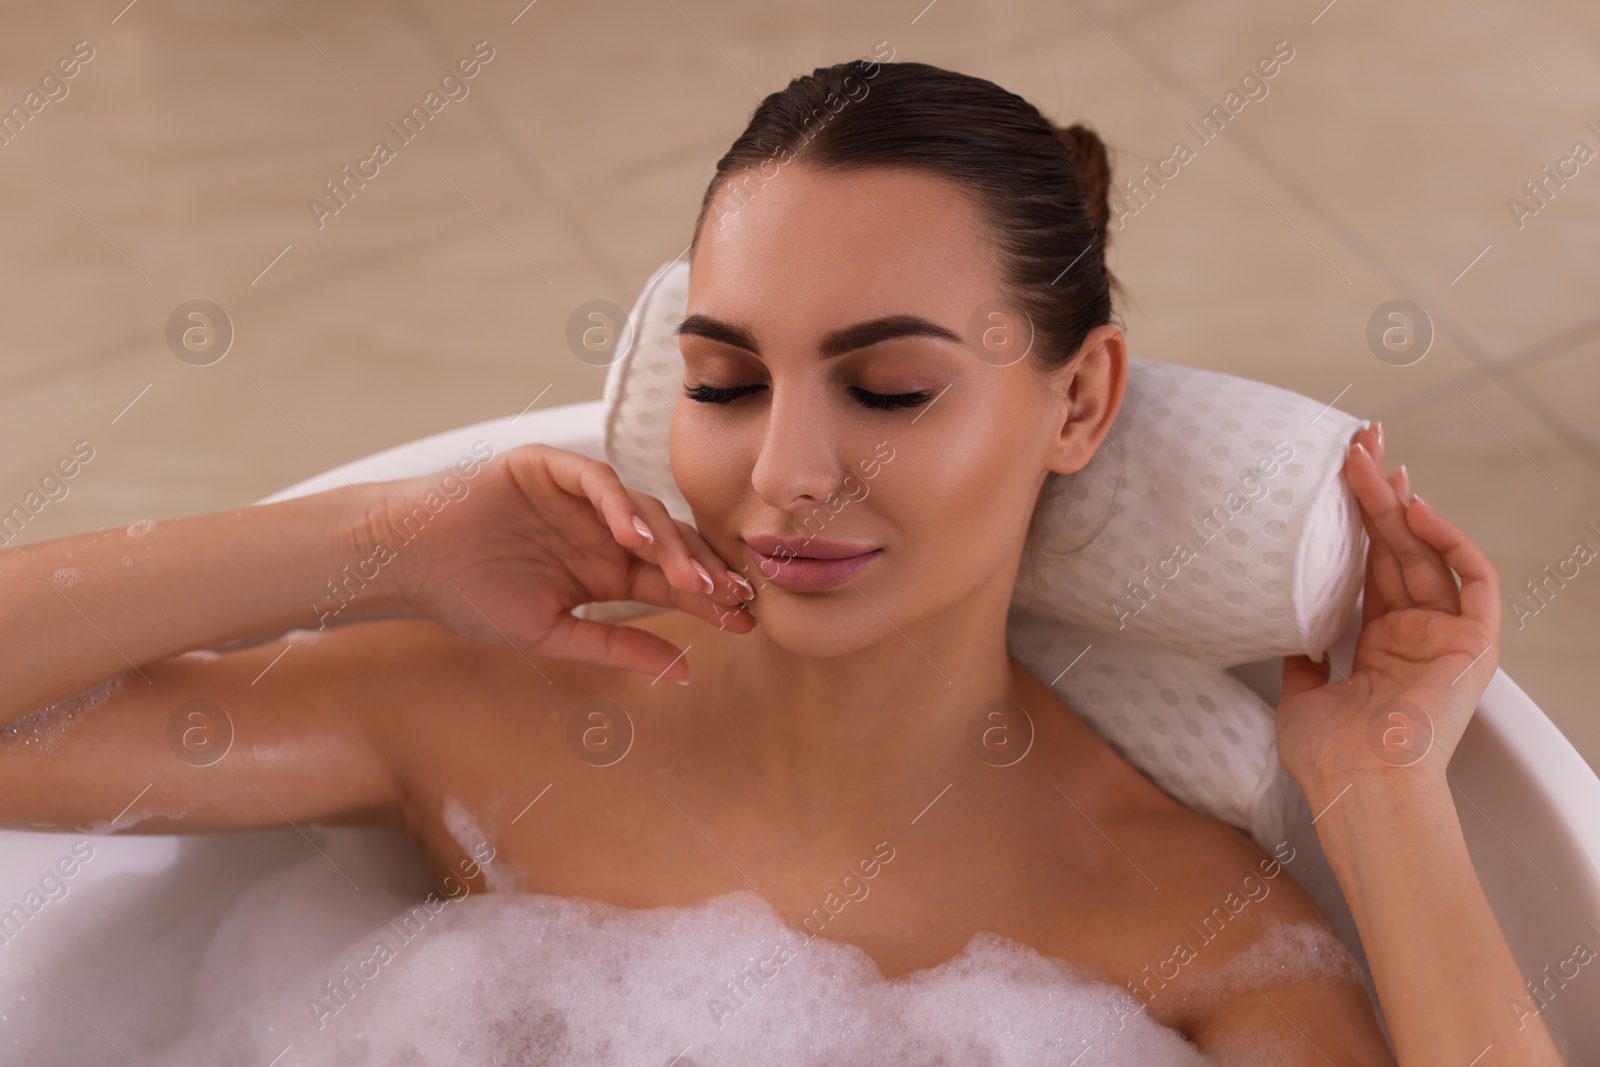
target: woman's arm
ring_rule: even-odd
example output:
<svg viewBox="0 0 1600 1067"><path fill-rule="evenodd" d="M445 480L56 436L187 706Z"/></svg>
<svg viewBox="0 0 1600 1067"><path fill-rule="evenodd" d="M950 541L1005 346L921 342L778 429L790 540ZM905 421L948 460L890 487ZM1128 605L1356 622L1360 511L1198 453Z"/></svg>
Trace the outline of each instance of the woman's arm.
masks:
<svg viewBox="0 0 1600 1067"><path fill-rule="evenodd" d="M0 724L74 695L126 671L128 687L153 684L141 667L179 653L317 623L313 604L330 596L323 583L342 579L341 568L359 558L356 550L377 486L346 487L278 503L159 522L148 530L106 530L0 551L0 679ZM349 612L386 606L387 587L374 583L358 593Z"/></svg>
<svg viewBox="0 0 1600 1067"><path fill-rule="evenodd" d="M657 498L625 489L611 465L546 445L524 445L486 462L470 457L444 472L402 480L349 486L279 503L156 523L146 532L107 530L0 552L0 680L0 724L127 670L134 685L150 684L142 665L182 652L306 626L318 628L333 614L342 622L374 611L432 616L462 636L563 658L656 674L669 668L686 680L679 649L643 630L577 619L570 609L591 600L631 599L685 611L747 634L755 622L741 607L755 592L722 561L691 525L674 520Z"/></svg>
<svg viewBox="0 0 1600 1067"><path fill-rule="evenodd" d="M147 530L110 529L0 552L0 709L0 827L85 832L198 832L312 823L394 823L400 809L400 792L370 732L378 712L405 698L405 672L428 664L412 636L425 622L331 629L311 640L293 635L220 655L183 653L316 624L313 600L349 559L380 487L360 485L275 504L160 522ZM349 611L393 604L386 586L369 582Z"/></svg>
<svg viewBox="0 0 1600 1067"><path fill-rule="evenodd" d="M1402 774L1324 784L1308 795L1317 812L1327 808L1317 823L1319 838L1355 919L1400 1063L1513 1064L1524 1067L1561 1063L1541 1017L1530 1005L1522 977L1480 885L1465 844L1453 799L1442 775Z"/></svg>
<svg viewBox="0 0 1600 1067"><path fill-rule="evenodd" d="M1469 536L1419 498L1410 498L1404 469L1385 476L1380 427L1358 433L1344 468L1370 538L1362 622L1350 676L1329 682L1329 665L1301 656L1286 657L1277 726L1279 758L1305 789L1325 853L1352 909L1400 1064L1512 1064L1541 1067L1562 1063L1541 1017L1517 1006L1527 1004L1523 980L1471 864L1446 776L1448 762L1498 664L1500 616L1498 571Z"/></svg>
<svg viewBox="0 0 1600 1067"><path fill-rule="evenodd" d="M687 671L676 646L643 630L576 619L569 609L590 600L638 599L752 630L735 585L708 593L706 577L724 566L691 526L674 522L659 499L627 492L608 465L562 450L526 445L484 464L470 461L435 475L345 488L274 504L163 522L146 531L102 531L0 553L0 701L0 827L126 829L132 820L161 816L160 831L221 830L312 821L371 822L392 818L404 800L384 753L402 746L389 711L417 697L417 680L446 672L453 650L448 631L427 618L319 630L318 619L346 621L374 611L427 616L461 636L514 647L522 654L584 660L654 673ZM185 653L276 633L281 639L217 655ZM635 511L650 522L643 533L632 523Z"/></svg>

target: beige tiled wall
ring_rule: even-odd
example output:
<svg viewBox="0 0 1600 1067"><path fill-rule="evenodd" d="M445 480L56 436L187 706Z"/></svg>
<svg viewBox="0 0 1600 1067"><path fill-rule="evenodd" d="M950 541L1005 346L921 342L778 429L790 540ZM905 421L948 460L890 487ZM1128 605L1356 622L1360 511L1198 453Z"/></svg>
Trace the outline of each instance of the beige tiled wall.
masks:
<svg viewBox="0 0 1600 1067"><path fill-rule="evenodd" d="M1134 354L1261 378L1385 421L1392 459L1408 463L1416 487L1482 542L1502 570L1507 598L1503 665L1596 764L1600 735L1591 695L1600 682L1600 562L1586 567L1519 628L1510 598L1580 541L1600 549L1600 362L1600 161L1588 164L1519 229L1506 202L1581 142L1600 152L1600 8L1585 0L1301 4L1145 2L734 3L729 0L366 2L142 0L70 5L39 1L0 4L0 103L14 103L81 39L95 54L0 154L0 332L0 500L18 498L80 438L96 450L68 497L40 512L28 539L241 505L335 463L442 429L519 410L546 388L540 407L598 397L604 373L571 357L563 336L570 311L596 296L627 305L653 268L681 252L711 168L761 97L799 73L893 45L896 54L988 77L1034 101L1053 119L1090 122L1114 148L1120 177L1136 177L1281 40L1295 55L1242 111L1114 234L1112 263L1133 297L1123 311ZM469 87L320 229L305 205L481 39L495 50ZM1364 340L1373 309L1397 297L1421 304L1437 329L1429 355L1409 368L1381 363ZM203 369L178 361L164 339L172 310L194 298L223 306L237 331L227 358Z"/></svg>

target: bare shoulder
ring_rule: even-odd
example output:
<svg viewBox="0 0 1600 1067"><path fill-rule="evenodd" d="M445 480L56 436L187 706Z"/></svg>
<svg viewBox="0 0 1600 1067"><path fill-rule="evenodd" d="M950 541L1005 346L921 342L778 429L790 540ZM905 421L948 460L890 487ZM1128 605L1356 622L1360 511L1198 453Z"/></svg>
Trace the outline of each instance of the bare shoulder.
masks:
<svg viewBox="0 0 1600 1067"><path fill-rule="evenodd" d="M1245 831L1187 807L1158 788L1046 689L1034 701L1051 701L1063 711L1058 739L1047 749L1055 763L1053 785L1072 801L1079 832L1058 865L1064 891L1050 946L1037 946L1043 951L1087 963L1137 999L1133 1008L1186 1034L1209 1053L1273 1056L1286 1063L1392 1064L1356 964L1294 875L1305 861L1289 841L1260 844ZM1094 848L1100 862L1086 863Z"/></svg>
<svg viewBox="0 0 1600 1067"><path fill-rule="evenodd" d="M1275 1056L1287 1064L1393 1064L1357 964L1293 874L1304 860L1288 840L1265 849L1243 832L1196 812L1150 821L1152 838L1168 853L1171 896L1163 903L1158 924L1168 937L1149 946L1146 958L1129 961L1127 985L1144 1010L1178 1028L1209 1053L1224 1057Z"/></svg>
<svg viewBox="0 0 1600 1067"><path fill-rule="evenodd" d="M430 620L399 620L373 624L366 640L381 645L385 669L372 679L363 716L401 794L399 828L418 846L440 886L447 875L457 875L474 889L530 890L563 843L541 812L561 810L560 826L578 827L604 807L605 796L595 800L594 766L575 751L574 722L580 718L582 744L587 746L598 730L626 733L625 748L632 744L632 724L650 721L639 714L662 699L662 688L638 673L524 652L514 647L469 640ZM595 708L613 711L596 727Z"/></svg>

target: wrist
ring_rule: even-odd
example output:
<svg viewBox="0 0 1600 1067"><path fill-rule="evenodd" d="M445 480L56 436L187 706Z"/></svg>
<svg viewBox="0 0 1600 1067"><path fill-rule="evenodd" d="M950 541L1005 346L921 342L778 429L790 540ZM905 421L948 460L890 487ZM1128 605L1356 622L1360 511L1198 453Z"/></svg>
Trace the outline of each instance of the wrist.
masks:
<svg viewBox="0 0 1600 1067"><path fill-rule="evenodd" d="M322 586L316 590L313 605L320 623L325 626L333 617L373 611L406 612L412 609L403 576L403 555L397 550L392 518L395 513L393 488L398 482L354 484L342 490L341 508L327 549L326 572Z"/></svg>
<svg viewBox="0 0 1600 1067"><path fill-rule="evenodd" d="M1454 799L1445 776L1416 767L1349 773L1302 783L1321 846L1348 897L1352 890L1348 878L1375 863L1386 864L1395 857L1464 849Z"/></svg>
<svg viewBox="0 0 1600 1067"><path fill-rule="evenodd" d="M1314 817L1332 810L1334 805L1358 791L1365 800L1394 805L1414 805L1442 798L1450 800L1450 789L1441 763L1437 770L1425 760L1416 765L1329 769L1297 777Z"/></svg>

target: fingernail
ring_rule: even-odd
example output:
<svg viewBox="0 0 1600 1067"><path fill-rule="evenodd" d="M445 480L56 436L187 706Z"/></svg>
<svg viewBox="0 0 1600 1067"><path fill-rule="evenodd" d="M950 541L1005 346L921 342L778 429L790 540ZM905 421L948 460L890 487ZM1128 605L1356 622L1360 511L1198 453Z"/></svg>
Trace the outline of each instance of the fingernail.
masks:
<svg viewBox="0 0 1600 1067"><path fill-rule="evenodd" d="M1423 499L1420 495L1413 493L1411 499L1411 504L1420 504L1425 507L1431 509L1431 505Z"/></svg>
<svg viewBox="0 0 1600 1067"><path fill-rule="evenodd" d="M1355 449L1363 455L1370 457L1370 455L1360 441L1358 439L1354 444Z"/></svg>
<svg viewBox="0 0 1600 1067"><path fill-rule="evenodd" d="M1384 441L1383 428L1381 422L1375 423L1377 436L1377 441L1379 449L1382 450L1384 446Z"/></svg>
<svg viewBox="0 0 1600 1067"><path fill-rule="evenodd" d="M754 589L746 579L739 573L729 569L727 572L730 580L738 586L745 595L746 599L751 599L754 595Z"/></svg>
<svg viewBox="0 0 1600 1067"><path fill-rule="evenodd" d="M707 594L715 592L714 582L709 572L697 560L691 560L692 565L701 578L705 585Z"/></svg>
<svg viewBox="0 0 1600 1067"><path fill-rule="evenodd" d="M685 677L683 678L674 679L675 683L681 685L688 685L691 679L690 677Z"/></svg>
<svg viewBox="0 0 1600 1067"><path fill-rule="evenodd" d="M650 543L654 543L655 538L649 528L638 515L634 514L631 519L633 527Z"/></svg>

